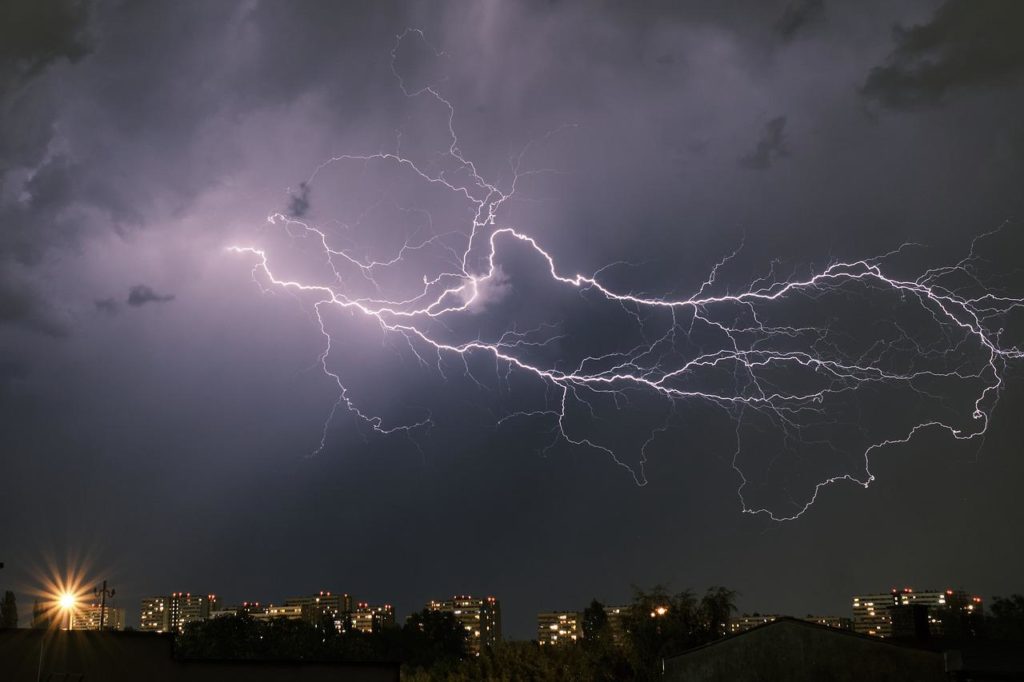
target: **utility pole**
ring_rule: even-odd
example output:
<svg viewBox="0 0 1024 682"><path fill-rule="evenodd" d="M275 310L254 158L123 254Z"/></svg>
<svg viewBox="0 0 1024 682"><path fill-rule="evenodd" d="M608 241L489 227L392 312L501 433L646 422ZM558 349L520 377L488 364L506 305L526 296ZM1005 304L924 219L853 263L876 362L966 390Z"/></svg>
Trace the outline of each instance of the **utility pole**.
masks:
<svg viewBox="0 0 1024 682"><path fill-rule="evenodd" d="M101 599L100 612L99 629L101 632L104 628L105 620L105 609L106 597L115 597L115 590L111 588L108 591L106 579L104 580L101 587L94 588L94 595Z"/></svg>

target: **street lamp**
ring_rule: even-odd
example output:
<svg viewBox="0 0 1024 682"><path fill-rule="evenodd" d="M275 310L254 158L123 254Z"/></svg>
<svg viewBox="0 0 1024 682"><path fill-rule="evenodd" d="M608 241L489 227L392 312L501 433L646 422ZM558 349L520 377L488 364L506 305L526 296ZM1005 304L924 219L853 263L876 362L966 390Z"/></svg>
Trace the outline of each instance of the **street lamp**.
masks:
<svg viewBox="0 0 1024 682"><path fill-rule="evenodd" d="M115 596L115 590L112 588L108 590L106 580L104 580L101 587L94 588L94 595L100 598L101 602L100 609L99 629L101 632L104 628L105 618L105 603L108 596L112 598Z"/></svg>
<svg viewBox="0 0 1024 682"><path fill-rule="evenodd" d="M76 596L70 592L64 592L59 595L57 603L61 610L67 613L68 630L72 630L72 614L77 601Z"/></svg>

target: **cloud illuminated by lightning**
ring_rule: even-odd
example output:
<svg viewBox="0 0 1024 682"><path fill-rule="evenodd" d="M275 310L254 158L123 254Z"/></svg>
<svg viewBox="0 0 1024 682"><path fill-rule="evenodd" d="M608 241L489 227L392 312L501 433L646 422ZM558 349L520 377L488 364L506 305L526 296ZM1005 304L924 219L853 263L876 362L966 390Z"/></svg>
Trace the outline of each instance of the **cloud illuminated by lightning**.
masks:
<svg viewBox="0 0 1024 682"><path fill-rule="evenodd" d="M470 210L465 230L408 240L391 257L375 261L357 248L341 248L322 225L276 212L268 224L291 239L309 240L327 269L325 277L296 276L276 262L274 249L261 245L234 245L229 250L254 258L253 276L261 286L294 293L310 300L324 343L319 359L322 370L337 385L338 399L329 412L316 452L325 448L330 421L341 406L381 434L412 433L433 425L432 415L393 425L365 410L329 361L336 346L324 314L333 310L345 310L372 321L386 334L402 340L421 362L443 373L441 358L489 358L505 372L531 377L551 390L555 398L535 410L514 412L500 418L499 425L514 419L550 419L558 441L598 450L629 471L639 485L646 483L644 467L648 447L671 427L669 417L647 431L630 458L592 426L601 401L610 401L614 411L627 409L630 394L657 400L673 415L677 407L698 404L719 408L736 421L736 442L731 464L741 482L738 491L743 511L788 521L802 516L825 487L844 480L866 487L874 480L869 459L878 448L908 441L925 428L943 429L959 440L974 439L985 433L1009 361L1022 358L1021 348L1003 343L1001 326L1008 315L1024 307L1024 299L984 288L978 273L977 245L993 233L976 238L967 257L950 266L929 269L917 277L891 275L886 265L912 246L907 245L876 258L834 262L805 276L779 277L774 270L737 290L723 292L720 277L737 252L718 262L694 294L682 297L654 296L616 289L602 280L602 269L591 275L563 271L556 257L525 229L504 223L501 210L516 194L519 179L544 171L523 167L527 148L510 160L511 179L504 183L489 181L461 151L455 125L456 109L434 84L411 89L395 67L396 53L407 38L425 42L422 32L411 29L398 36L392 52L392 70L405 97L431 99L445 114L447 146L439 163L426 165L396 151L333 156L315 169L302 186L306 193L326 167L353 164L379 166L450 194ZM809 443L837 453L842 450L828 429L850 428L850 417L835 413L856 394L881 390L902 391L922 400L943 399L949 392L969 393L967 420L946 410L877 435L864 432L857 471L824 476L782 511L772 505L749 504L742 428L752 423L768 424L780 433L781 450L795 454ZM643 340L623 349L552 360L537 350L554 347L565 337L555 324L520 331L512 322L498 335L453 340L447 324L484 307L487 298L507 288L501 255L516 246L539 262L550 284L614 306L633 320ZM853 327L884 314L889 337L857 345L838 321L820 321L823 307L854 318ZM390 295L380 280L380 273L417 268L417 289ZM924 341L905 331L901 322L930 330ZM580 424L569 415L579 408L595 417ZM373 293L361 292L354 282L369 283Z"/></svg>

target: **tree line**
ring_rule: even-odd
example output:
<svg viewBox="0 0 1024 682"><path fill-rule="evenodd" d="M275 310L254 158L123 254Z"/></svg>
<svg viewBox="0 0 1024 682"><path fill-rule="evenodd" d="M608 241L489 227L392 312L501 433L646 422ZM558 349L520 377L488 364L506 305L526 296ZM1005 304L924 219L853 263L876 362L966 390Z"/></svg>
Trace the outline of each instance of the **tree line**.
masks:
<svg viewBox="0 0 1024 682"><path fill-rule="evenodd" d="M403 626L382 627L370 633L351 630L339 632L326 614L321 622L283 619L258 620L244 614L188 623L175 640L175 656L186 659L217 659L397 662L402 664L402 679L411 682L468 682L472 680L558 682L621 680L643 682L660 678L662 659L723 637L735 608L736 591L714 586L700 596L689 590L674 593L658 585L648 590L636 589L620 627L610 622L605 605L594 599L581 614L581 637L576 641L543 646L534 641L503 642L483 649L479 656L470 655L465 629L452 613L424 610L411 615ZM986 639L1024 642L1024 595L1014 594L1005 598L997 597L988 605L983 633ZM18 622L16 596L8 590L0 603L0 627L16 627Z"/></svg>
<svg viewBox="0 0 1024 682"><path fill-rule="evenodd" d="M174 644L177 657L193 659L222 659L387 661L403 663L403 678L417 682L479 680L648 680L658 677L662 658L723 636L735 605L736 592L720 587L711 588L699 597L691 591L672 593L660 586L649 590L636 590L619 634L614 631L603 604L595 600L582 613L582 636L577 642L543 647L534 642L505 642L483 649L479 657L469 655L465 629L451 613L423 610L412 615L402 627L383 628L372 633L336 631L330 618L320 623L284 619L258 620L244 614L189 623Z"/></svg>

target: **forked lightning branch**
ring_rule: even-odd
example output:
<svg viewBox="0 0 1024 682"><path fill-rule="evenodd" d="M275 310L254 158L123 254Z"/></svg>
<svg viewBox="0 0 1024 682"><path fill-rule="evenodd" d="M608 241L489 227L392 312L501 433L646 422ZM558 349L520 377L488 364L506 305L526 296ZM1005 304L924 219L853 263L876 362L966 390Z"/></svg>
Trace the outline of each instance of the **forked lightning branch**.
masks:
<svg viewBox="0 0 1024 682"><path fill-rule="evenodd" d="M503 372L517 374L544 385L552 397L533 409L511 412L498 420L540 420L553 426L557 442L597 450L625 469L643 486L648 447L673 426L673 417L697 404L715 407L736 421L735 444L726 446L740 484L738 492L743 511L788 521L803 515L825 487L844 480L865 487L872 483L871 457L880 447L908 441L924 429L942 429L955 439L974 439L985 434L1010 361L1022 358L1021 348L1003 339L1006 317L1024 309L1024 298L984 286L977 249L992 233L977 238L963 260L910 277L893 274L887 264L914 246L905 245L879 257L836 261L800 276L779 277L774 268L738 287L721 276L735 253L721 260L696 290L680 298L621 290L603 279L601 270L588 274L568 271L529 226L506 223L503 210L515 196L520 179L540 171L525 167L525 151L510 160L510 178L490 181L460 149L455 107L436 85L411 90L395 68L395 54L405 40L424 41L421 32L412 29L397 37L391 65L403 93L410 98L427 98L444 112L447 123L443 170L395 151L334 156L314 170L305 187L312 187L323 169L337 165L375 165L415 182L451 193L471 216L456 234L410 239L387 259L366 258L367 250L336 243L328 226L276 212L268 218L272 228L314 244L330 276L305 278L278 264L273 247L241 243L229 249L254 260L253 277L261 285L307 296L324 339L319 365L337 386L338 400L329 411L317 452L326 446L329 422L341 407L381 434L413 434L434 424L431 414L396 424L367 409L331 361L337 345L325 316L334 309L364 317L407 346L428 370L442 373L441 359L489 359ZM838 449L826 429L847 419L830 413L836 403L848 404L861 391L905 390L930 399L943 399L942 391L968 395L964 414L951 415L947 409L878 437L867 432L859 449L862 466L817 480L781 511L773 505L749 503L742 426L752 415L778 430L786 447L820 446L825 453ZM489 290L503 283L502 255L513 248L533 255L551 286L575 291L611 304L634 320L644 341L623 348L554 361L534 350L560 338L563 331L553 324L522 330L514 319L494 337L455 340L437 330L473 310ZM667 417L627 452L569 413L605 398L629 419L630 396L638 393L665 404ZM835 315L857 316L887 305L893 317L886 329L900 330L899 316L925 317L934 333L926 343L898 331L879 341L859 345L843 342L842 320L831 320L814 306L833 306ZM417 290L389 292L379 273L416 267ZM350 284L354 278L374 284L372 296ZM412 258L430 250L444 255L435 259Z"/></svg>

